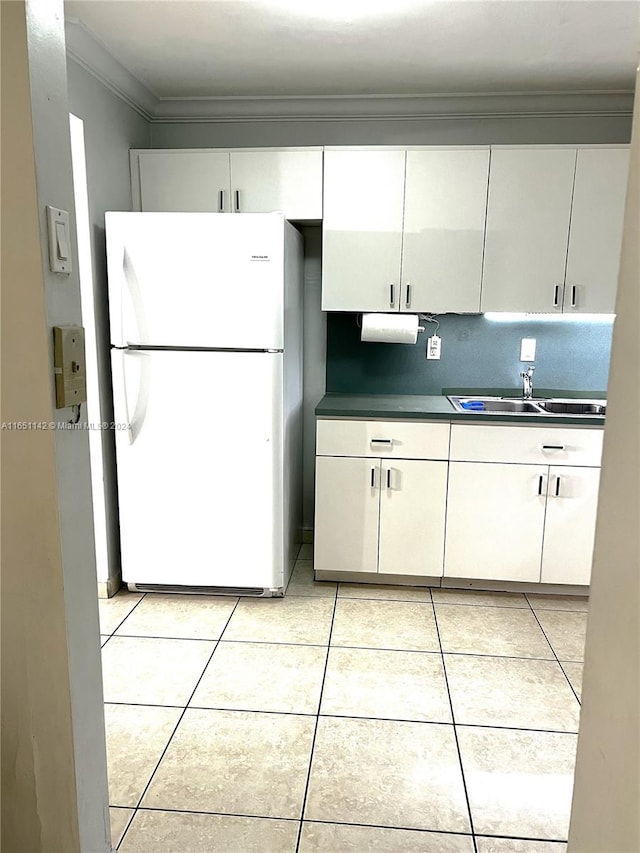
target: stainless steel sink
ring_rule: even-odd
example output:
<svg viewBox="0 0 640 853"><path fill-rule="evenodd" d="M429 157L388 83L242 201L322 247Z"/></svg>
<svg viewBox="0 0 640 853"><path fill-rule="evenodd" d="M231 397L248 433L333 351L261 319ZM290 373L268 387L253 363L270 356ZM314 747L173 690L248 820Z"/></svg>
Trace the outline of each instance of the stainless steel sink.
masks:
<svg viewBox="0 0 640 853"><path fill-rule="evenodd" d="M598 400L564 400L555 399L551 400L543 400L537 401L537 405L546 413L569 415L594 415L602 417L606 415L606 401Z"/></svg>
<svg viewBox="0 0 640 853"><path fill-rule="evenodd" d="M457 411L473 415L509 413L513 414L540 415L551 415L555 414L567 416L594 417L604 417L606 413L606 400L542 399L529 400L512 398L485 396L448 396L449 400Z"/></svg>
<svg viewBox="0 0 640 853"><path fill-rule="evenodd" d="M502 413L539 414L540 410L538 406L532 402L524 400L495 397L482 396L474 397L463 397L451 396L447 397L458 411L472 413L482 413L491 414Z"/></svg>

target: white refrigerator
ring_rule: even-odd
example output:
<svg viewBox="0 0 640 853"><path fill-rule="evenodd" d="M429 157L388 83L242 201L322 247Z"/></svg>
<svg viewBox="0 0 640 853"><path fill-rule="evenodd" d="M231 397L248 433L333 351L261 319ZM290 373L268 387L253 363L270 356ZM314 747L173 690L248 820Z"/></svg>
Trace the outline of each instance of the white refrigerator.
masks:
<svg viewBox="0 0 640 853"><path fill-rule="evenodd" d="M284 593L300 539L302 484L302 237L279 213L244 214L108 212L106 218L110 318L122 575L131 590L276 596Z"/></svg>

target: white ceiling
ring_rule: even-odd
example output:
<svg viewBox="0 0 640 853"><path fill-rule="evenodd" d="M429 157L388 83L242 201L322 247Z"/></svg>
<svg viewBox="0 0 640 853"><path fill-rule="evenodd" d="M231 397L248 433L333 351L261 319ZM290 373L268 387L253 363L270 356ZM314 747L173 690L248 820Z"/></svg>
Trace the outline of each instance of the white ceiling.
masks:
<svg viewBox="0 0 640 853"><path fill-rule="evenodd" d="M200 0L66 0L66 18L80 20L121 64L160 98L219 97L468 94L483 93L617 91L633 89L639 42L640 0Z"/></svg>

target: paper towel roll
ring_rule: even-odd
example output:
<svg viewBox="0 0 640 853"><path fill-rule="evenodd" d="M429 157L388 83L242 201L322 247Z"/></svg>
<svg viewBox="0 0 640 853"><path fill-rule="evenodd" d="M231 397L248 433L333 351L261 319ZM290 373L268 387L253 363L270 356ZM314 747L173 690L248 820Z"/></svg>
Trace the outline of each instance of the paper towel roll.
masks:
<svg viewBox="0 0 640 853"><path fill-rule="evenodd" d="M419 319L417 315L372 313L363 315L362 319L361 340L368 342L377 342L415 344L417 340Z"/></svg>

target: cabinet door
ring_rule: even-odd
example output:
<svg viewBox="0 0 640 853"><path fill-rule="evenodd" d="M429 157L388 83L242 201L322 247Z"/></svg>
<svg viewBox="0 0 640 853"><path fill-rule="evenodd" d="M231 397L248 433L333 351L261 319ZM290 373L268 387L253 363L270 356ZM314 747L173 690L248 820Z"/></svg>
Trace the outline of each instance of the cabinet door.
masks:
<svg viewBox="0 0 640 853"><path fill-rule="evenodd" d="M576 154L576 149L499 149L492 149L488 199L486 236L481 305L483 311L538 312L561 312Z"/></svg>
<svg viewBox="0 0 640 853"><path fill-rule="evenodd" d="M230 212L229 152L207 152L150 150L139 152L140 210L146 211L209 212Z"/></svg>
<svg viewBox="0 0 640 853"><path fill-rule="evenodd" d="M230 151L233 210L237 212L258 212L283 211L287 219L298 220L322 220L322 149L272 151Z"/></svg>
<svg viewBox="0 0 640 853"><path fill-rule="evenodd" d="M579 584L588 585L590 581L596 519L600 470L595 468L567 467L551 467L548 486L548 495L543 549L541 581L548 583Z"/></svg>
<svg viewBox="0 0 640 853"><path fill-rule="evenodd" d="M480 308L480 295L489 167L489 150L411 150L407 151L402 273L401 311L478 312Z"/></svg>
<svg viewBox="0 0 640 853"><path fill-rule="evenodd" d="M324 198L322 288L322 309L341 311L397 311L400 303L400 273L402 238L405 152L401 150L324 150Z"/></svg>
<svg viewBox="0 0 640 853"><path fill-rule="evenodd" d="M380 495L379 572L392 574L440 576L443 570L444 535L447 480L447 462L405 460L382 461Z"/></svg>
<svg viewBox="0 0 640 853"><path fill-rule="evenodd" d="M572 313L614 313L623 225L629 158L629 148L613 149L578 149L568 253L566 283L564 298L564 311Z"/></svg>
<svg viewBox="0 0 640 853"><path fill-rule="evenodd" d="M316 457L316 484L314 546L314 567L320 570L354 572L377 572L378 541L380 464L379 460L349 457Z"/></svg>
<svg viewBox="0 0 640 853"><path fill-rule="evenodd" d="M449 577L536 582L540 581L540 570L548 470L547 466L452 462L449 467L444 575Z"/></svg>

